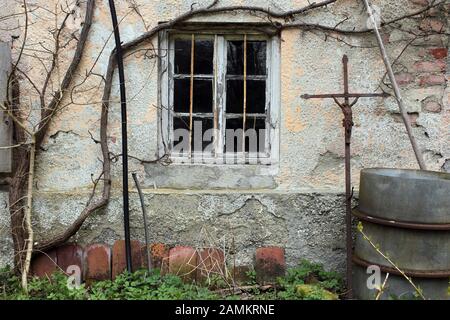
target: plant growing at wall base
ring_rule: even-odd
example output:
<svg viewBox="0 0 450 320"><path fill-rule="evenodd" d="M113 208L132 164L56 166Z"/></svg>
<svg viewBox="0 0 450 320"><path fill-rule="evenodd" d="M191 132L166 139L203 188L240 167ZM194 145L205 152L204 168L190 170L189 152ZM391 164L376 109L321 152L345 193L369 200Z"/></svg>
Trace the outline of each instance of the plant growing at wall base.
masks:
<svg viewBox="0 0 450 320"><path fill-rule="evenodd" d="M87 287L83 285L77 288L72 289L68 287L67 282L68 278L65 274L58 272L49 277L39 278L31 278L28 285L28 295L21 290L20 280L11 269L7 268L0 270L0 299L15 300L139 300L205 300L218 299L237 300L242 299L269 300L322 300L337 299L342 289L340 276L333 272L326 272L320 265L303 261L299 266L288 270L288 275L278 279L278 284L268 289L259 288L255 280L251 282L255 285L242 287L241 293L219 289L198 284L186 283L179 276L168 274L162 276L158 270L140 270L133 273L125 272L119 275L115 279L96 282Z"/></svg>

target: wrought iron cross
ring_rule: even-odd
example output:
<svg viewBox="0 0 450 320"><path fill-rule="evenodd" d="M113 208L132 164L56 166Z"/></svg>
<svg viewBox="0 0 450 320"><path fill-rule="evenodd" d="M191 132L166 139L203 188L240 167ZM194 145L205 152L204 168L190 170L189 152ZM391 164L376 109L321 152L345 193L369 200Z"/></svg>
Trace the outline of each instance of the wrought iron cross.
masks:
<svg viewBox="0 0 450 320"><path fill-rule="evenodd" d="M386 93L349 93L348 76L348 59L347 55L344 55L342 60L343 64L344 84L344 93L319 94L313 95L305 94L300 97L307 99L333 99L335 102L341 109L344 115L343 124L345 131L345 173L346 195L346 237L347 267L346 271L347 281L347 288L348 292L347 297L351 299L353 297L352 292L353 287L352 280L352 240L351 205L352 196L351 181L351 177L350 150L352 130L354 124L353 121L352 107L356 104L359 98L368 97L385 97L390 96ZM340 102L338 98L343 98L345 102ZM350 101L351 97L355 99L351 103Z"/></svg>

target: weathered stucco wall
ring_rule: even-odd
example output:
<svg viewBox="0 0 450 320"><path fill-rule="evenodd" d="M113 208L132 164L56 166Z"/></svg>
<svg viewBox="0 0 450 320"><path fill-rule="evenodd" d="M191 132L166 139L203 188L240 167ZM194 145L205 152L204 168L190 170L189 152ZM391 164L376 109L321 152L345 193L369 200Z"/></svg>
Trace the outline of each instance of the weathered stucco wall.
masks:
<svg viewBox="0 0 450 320"><path fill-rule="evenodd" d="M174 244L195 244L201 229L207 229L215 238L229 241L234 237L239 250L238 259L240 263L247 263L254 249L261 245L279 245L285 247L289 265L303 257L326 263L326 267L342 270L344 264L343 189L344 181L343 158L343 131L340 111L331 100L302 100L299 95L306 93L318 93L342 90L342 54L349 55L350 87L352 91L375 92L385 71L374 37L368 35L344 36L336 34L327 37L320 31L289 29L281 33L281 55L280 162L268 168L175 165L145 164L131 158L130 169L137 173L144 188L152 240ZM91 174L97 175L101 172L100 147L91 138L90 133L98 140L99 129L101 89L94 89L102 79L93 76L81 85L72 103L66 98L67 107L57 115L38 158L34 211L35 226L39 237L49 237L71 223L82 209L92 189ZM448 39L440 34L417 40L404 52L395 67L414 123L414 132L430 170L450 170L450 92L440 77L443 58L434 57L429 48L448 48ZM355 122L352 157L353 185L357 188L360 169L370 167L416 168L416 163L394 100L390 99L361 99L354 109ZM144 54L142 50L125 58L129 115L129 153L134 157L149 161L157 158L158 95L157 59ZM193 7L205 5L209 1L137 1L117 1L123 41L130 41L159 22L169 20ZM113 164L113 195L107 209L89 219L75 238L82 243L97 241L109 242L122 237L120 189L121 182L121 158ZM92 69L97 74L105 74L109 52L113 49L109 11L106 1L97 1L89 42L75 83L80 83L86 71ZM325 9L318 9L301 18L303 22L318 23L333 26L348 16L341 28L366 28L366 16L361 1L341 0ZM121 154L119 95L117 72L113 87L108 140L112 154ZM380 7L385 20L421 9L420 1L397 1L379 0L373 2ZM238 1L220 0L219 5L254 5L279 10L287 10L307 5L307 0L259 1ZM6 206L0 206L0 262L8 261L11 245L7 230L8 214ZM252 14L239 13L197 18L201 21L266 22L265 18ZM407 35L395 30L384 35L391 56L396 58L409 40L398 41ZM132 237L143 238L143 229L137 196L132 193ZM441 23L448 33L448 12L435 12L431 23L422 27L414 20L405 21L405 27L432 28ZM49 22L39 21L29 27L29 41L40 39ZM83 4L67 25L71 31L78 33L84 10ZM24 57L24 68L34 66L29 72L38 79L41 72L30 57ZM61 76L70 57L67 53L59 58ZM142 44L141 48L158 48L156 39L151 43ZM57 0L35 1L46 7ZM137 4L138 14L131 4ZM26 96L26 81L22 93Z"/></svg>

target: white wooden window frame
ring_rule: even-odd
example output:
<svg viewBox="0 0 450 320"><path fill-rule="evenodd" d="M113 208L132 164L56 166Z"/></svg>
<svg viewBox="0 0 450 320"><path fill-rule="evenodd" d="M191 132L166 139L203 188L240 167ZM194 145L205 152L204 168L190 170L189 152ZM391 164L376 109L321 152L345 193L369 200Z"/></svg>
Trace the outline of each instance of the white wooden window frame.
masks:
<svg viewBox="0 0 450 320"><path fill-rule="evenodd" d="M158 102L159 106L158 139L158 153L160 157L168 155L173 163L189 164L201 162L207 164L229 164L233 163L244 164L257 164L270 165L277 164L279 160L279 152L280 86L280 40L278 36L268 36L264 34L235 29L223 32L194 31L167 30L159 32L159 83ZM174 39L180 38L191 39L192 33L200 37L208 36L214 38L214 72L217 76L213 76L213 108L214 118L220 130L220 138L215 140L215 148L217 152L213 155L207 155L202 152L192 152L191 157L172 154L173 142L173 123L174 57ZM247 152L223 152L223 144L225 139L226 82L227 50L226 40L242 40L245 33L247 37L247 41L265 39L267 43L266 65L267 69L266 88L266 121L265 152L254 155ZM246 78L251 79L250 75Z"/></svg>

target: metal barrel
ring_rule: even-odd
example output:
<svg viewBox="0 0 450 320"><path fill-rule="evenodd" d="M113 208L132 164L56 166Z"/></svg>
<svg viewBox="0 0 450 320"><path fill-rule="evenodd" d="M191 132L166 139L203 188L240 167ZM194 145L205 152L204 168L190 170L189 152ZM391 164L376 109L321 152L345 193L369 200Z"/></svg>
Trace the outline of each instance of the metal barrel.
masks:
<svg viewBox="0 0 450 320"><path fill-rule="evenodd" d="M353 210L353 215L363 223L363 231L378 248L384 254L422 290L425 297L432 299L450 299L448 292L450 275L450 174L437 172L400 169L375 168L362 170L360 179L359 206ZM362 299L371 299L377 294L376 289L370 288L370 283L374 278L368 278L373 274L366 272L368 266L375 265L381 269L381 282L388 272L389 278L382 299L392 298L411 297L415 290L405 277L364 238L361 233L357 231L353 261L355 265L353 276L355 297Z"/></svg>

